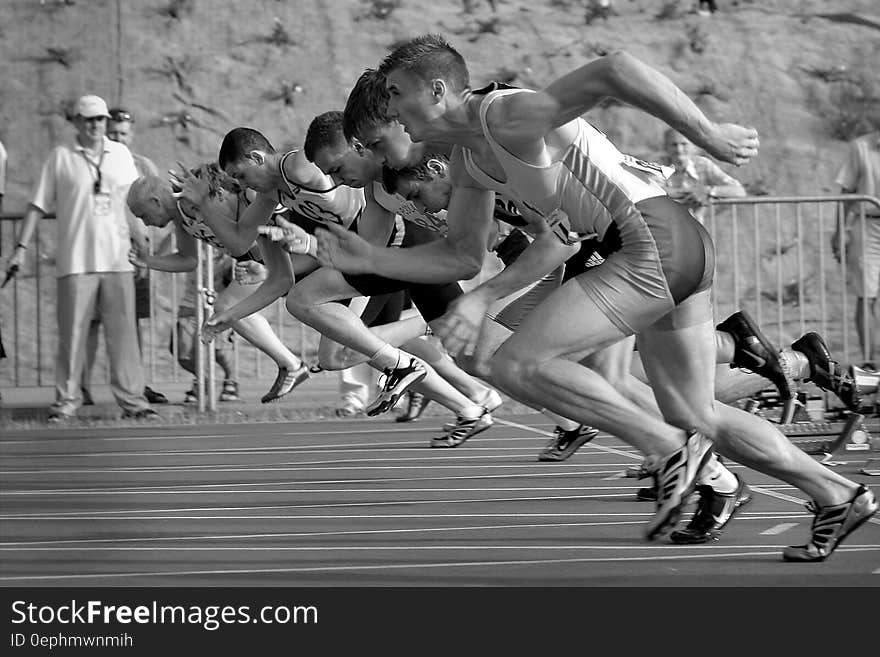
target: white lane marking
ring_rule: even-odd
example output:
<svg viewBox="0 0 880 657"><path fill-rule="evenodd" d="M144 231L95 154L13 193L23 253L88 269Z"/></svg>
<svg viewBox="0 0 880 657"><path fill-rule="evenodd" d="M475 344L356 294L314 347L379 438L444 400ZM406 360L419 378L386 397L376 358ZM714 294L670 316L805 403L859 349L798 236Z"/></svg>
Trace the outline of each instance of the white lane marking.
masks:
<svg viewBox="0 0 880 657"><path fill-rule="evenodd" d="M488 531L510 529L527 529L610 526L641 524L639 520L569 523L550 523L437 527L399 528L303 532L289 532L246 534L230 534L183 536L159 536L92 539L58 539L39 541L7 541L0 544L0 548L80 544L173 542L181 541L226 540L271 539L370 535L391 534L407 534L449 532Z"/></svg>
<svg viewBox="0 0 880 657"><path fill-rule="evenodd" d="M140 577L152 578L161 577L219 575L251 575L314 572L365 571L388 571L477 567L482 568L497 566L546 565L599 562L680 561L706 558L706 555L683 554L677 555L626 557L608 557L487 561L452 562L445 563L395 564L354 566L326 566L259 569L202 570L178 571L129 572L57 575L28 575L0 577L0 581L37 581L76 580ZM779 555L776 551L768 552L754 551L750 552L734 552L710 555L714 558L769 556ZM858 551L858 550L841 546L837 552Z"/></svg>
<svg viewBox="0 0 880 657"><path fill-rule="evenodd" d="M420 514L325 514L243 515L168 515L146 516L133 514L214 512L219 513L230 511L261 511L294 508L292 504L250 507L218 507L179 509L157 509L83 512L52 512L29 514L0 516L0 520L8 521L19 520L31 521L33 520L80 521L102 520L116 522L123 520L203 520L236 519L254 520L269 519L296 520L306 519L313 520L399 519L481 518L543 518L570 517L574 518L587 517L650 517L654 514L648 512L604 513L442 513ZM796 517L792 514L765 512L746 512L738 514L736 518L773 519L784 519Z"/></svg>
<svg viewBox="0 0 880 657"><path fill-rule="evenodd" d="M799 523L781 523L770 528L764 531L760 532L761 535L777 535L787 531L792 528L797 527Z"/></svg>

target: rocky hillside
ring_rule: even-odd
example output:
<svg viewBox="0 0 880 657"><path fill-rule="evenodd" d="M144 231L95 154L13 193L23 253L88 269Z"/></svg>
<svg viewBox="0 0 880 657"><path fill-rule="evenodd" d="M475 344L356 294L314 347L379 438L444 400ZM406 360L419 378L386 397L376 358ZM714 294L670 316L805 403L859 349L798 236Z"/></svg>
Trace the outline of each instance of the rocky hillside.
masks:
<svg viewBox="0 0 880 657"><path fill-rule="evenodd" d="M299 141L313 114L341 106L351 83L365 66L374 65L393 42L424 31L444 32L471 62L476 83L499 77L537 86L605 52L622 47L662 69L715 117L755 124L762 134L763 151L756 162L736 174L756 191L807 193L828 191L845 146L839 137L854 131L843 115L863 112L858 94L877 100L880 57L880 8L874 0L763 0L759 2L720 0L721 11L708 18L690 13L691 0L614 0L612 16L586 21L588 0L441 0L429 3L410 0L63 0L1 0L0 13L0 136L11 156L7 211L23 207L41 160L51 145L73 133L64 116L67 104L80 93L94 92L132 109L139 118L136 148L163 166L215 156L220 134L237 123L260 127L280 145ZM662 125L618 106L595 111L590 118L632 152L649 156L659 151Z"/></svg>

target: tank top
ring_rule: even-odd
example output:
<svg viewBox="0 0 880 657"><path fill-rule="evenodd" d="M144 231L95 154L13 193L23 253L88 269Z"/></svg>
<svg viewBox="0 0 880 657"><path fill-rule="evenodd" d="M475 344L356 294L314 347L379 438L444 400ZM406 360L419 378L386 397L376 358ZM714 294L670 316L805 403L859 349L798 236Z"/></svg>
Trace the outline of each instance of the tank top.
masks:
<svg viewBox="0 0 880 657"><path fill-rule="evenodd" d="M363 190L340 185L335 186L330 176L325 176L327 189L321 190L308 187L292 181L285 174L284 165L288 157L298 152L294 150L284 154L278 164L286 189L279 191L279 202L296 213L319 223L335 223L347 228L359 217L365 206L365 200Z"/></svg>

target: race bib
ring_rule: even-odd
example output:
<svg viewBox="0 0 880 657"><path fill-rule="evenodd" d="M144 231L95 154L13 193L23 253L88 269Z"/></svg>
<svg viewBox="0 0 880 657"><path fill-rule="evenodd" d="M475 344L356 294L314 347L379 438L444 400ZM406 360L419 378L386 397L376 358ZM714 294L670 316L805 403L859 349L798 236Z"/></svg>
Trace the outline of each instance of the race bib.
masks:
<svg viewBox="0 0 880 657"><path fill-rule="evenodd" d="M110 214L111 208L111 201L109 193L98 193L94 195L94 214L97 216L105 216Z"/></svg>

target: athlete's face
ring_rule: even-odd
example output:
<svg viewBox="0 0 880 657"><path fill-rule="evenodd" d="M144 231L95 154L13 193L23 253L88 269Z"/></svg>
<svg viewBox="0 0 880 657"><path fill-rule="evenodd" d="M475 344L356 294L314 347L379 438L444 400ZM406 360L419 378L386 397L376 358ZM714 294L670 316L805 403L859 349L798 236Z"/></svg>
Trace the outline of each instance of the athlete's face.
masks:
<svg viewBox="0 0 880 657"><path fill-rule="evenodd" d="M153 196L139 200L129 204L129 208L134 215L143 221L146 226L161 228L165 227L171 220L170 216L164 208L158 198Z"/></svg>
<svg viewBox="0 0 880 657"><path fill-rule="evenodd" d="M265 155L259 152L254 152L248 156L227 164L224 170L226 174L240 183L242 187L249 188L259 192L272 192L275 188L275 183L271 169L266 160Z"/></svg>
<svg viewBox="0 0 880 657"><path fill-rule="evenodd" d="M395 121L372 128L364 132L361 140L365 147L374 153L378 165L384 164L393 169L398 169L411 165L411 152L413 148L413 142L400 123Z"/></svg>
<svg viewBox="0 0 880 657"><path fill-rule="evenodd" d="M318 149L315 154L314 163L323 172L331 177L336 185L340 184L355 188L362 188L375 179L378 169L377 161L372 152L366 149L359 143L350 144L343 140L339 140L336 144Z"/></svg>
<svg viewBox="0 0 880 657"><path fill-rule="evenodd" d="M388 112L389 116L394 117L401 123L414 142L422 141L425 137L426 129L430 123L441 114L441 107L438 101L438 97L432 92L430 84L407 72L397 69L389 72L386 77L386 87L389 93Z"/></svg>
<svg viewBox="0 0 880 657"><path fill-rule="evenodd" d="M408 178L399 180L397 193L411 201L419 208L426 211L435 213L447 208L451 192L451 182L448 176L435 174L425 179Z"/></svg>

